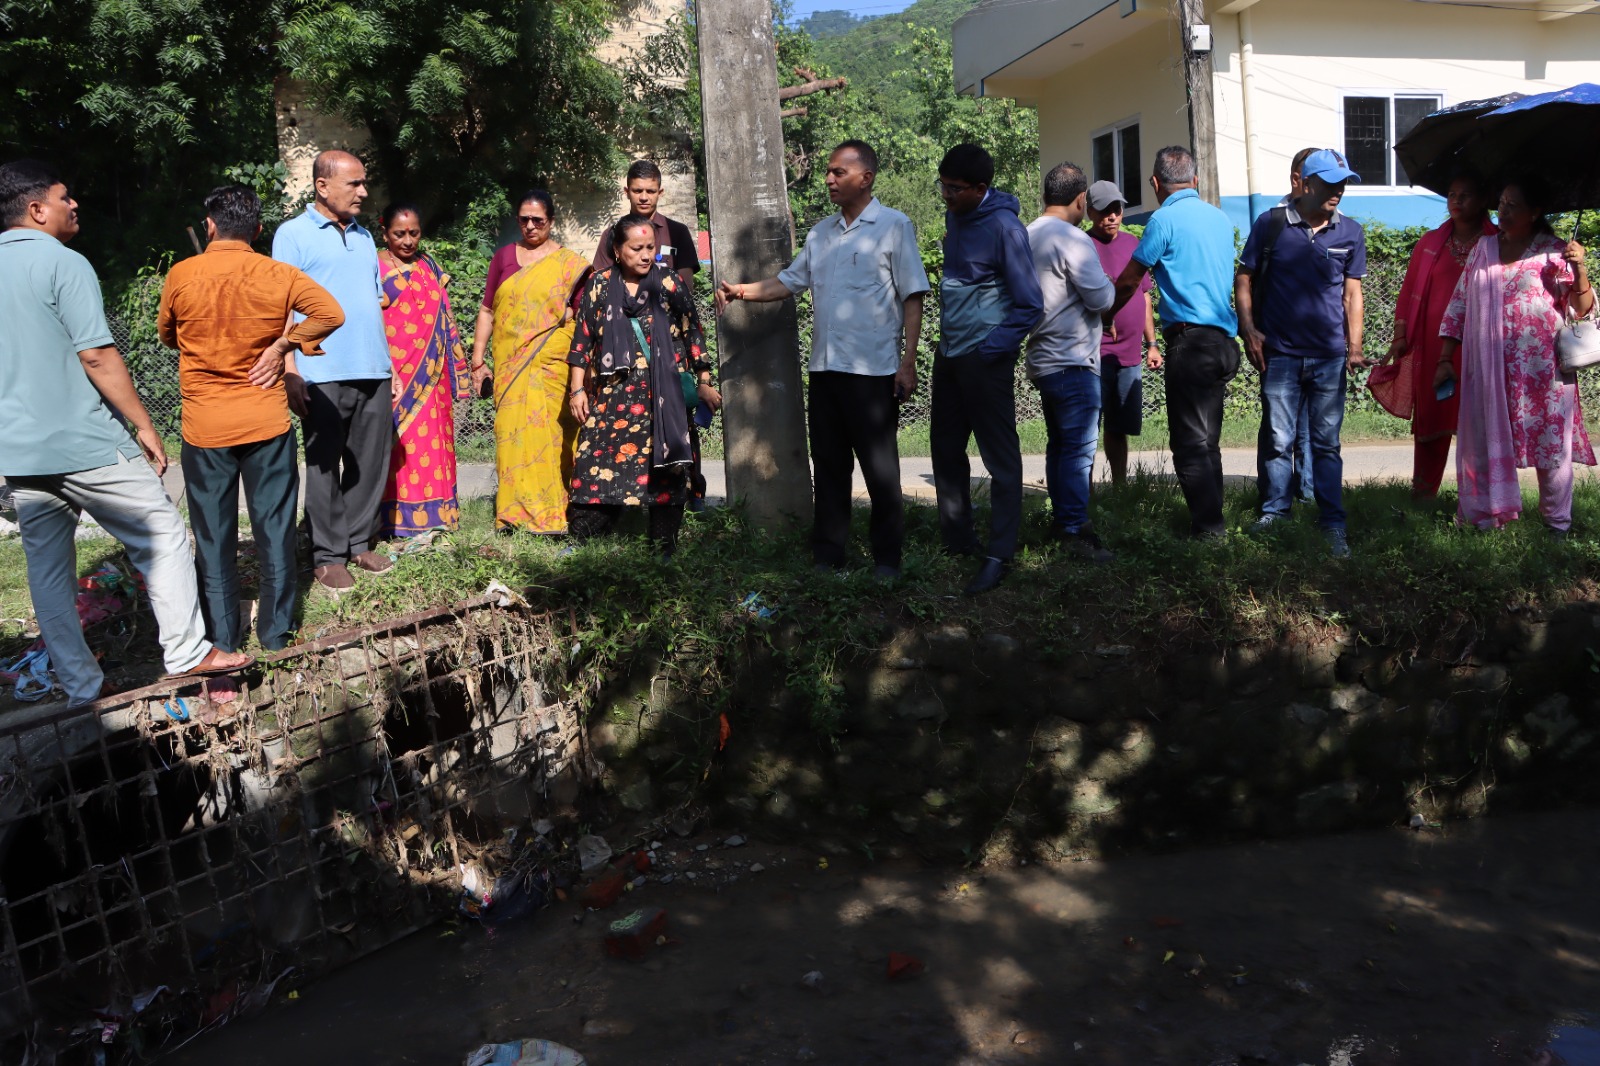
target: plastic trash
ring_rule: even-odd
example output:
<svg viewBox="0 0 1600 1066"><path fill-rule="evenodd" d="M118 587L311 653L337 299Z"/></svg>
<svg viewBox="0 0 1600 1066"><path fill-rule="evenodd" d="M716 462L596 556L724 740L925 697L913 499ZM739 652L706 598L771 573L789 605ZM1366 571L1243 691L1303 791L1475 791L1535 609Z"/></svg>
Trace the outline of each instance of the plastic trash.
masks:
<svg viewBox="0 0 1600 1066"><path fill-rule="evenodd" d="M459 905L462 913L491 927L521 918L545 906L550 898L550 883L548 873L533 869L514 872L492 880L476 865L463 866L463 889Z"/></svg>
<svg viewBox="0 0 1600 1066"><path fill-rule="evenodd" d="M896 951L891 951L888 956L887 969L887 978L892 981L908 979L922 974L926 969L925 964L921 959L908 954Z"/></svg>
<svg viewBox="0 0 1600 1066"><path fill-rule="evenodd" d="M758 619L770 619L774 612L772 607L765 605L759 592L750 592L740 602L739 607Z"/></svg>
<svg viewBox="0 0 1600 1066"><path fill-rule="evenodd" d="M593 834L580 837L577 842L577 848L580 866L583 873L587 874L603 866L611 857L613 853L611 847L602 837Z"/></svg>
<svg viewBox="0 0 1600 1066"><path fill-rule="evenodd" d="M824 974L819 970L814 970L808 972L801 977L800 983L803 987L814 990L820 990L824 981Z"/></svg>
<svg viewBox="0 0 1600 1066"><path fill-rule="evenodd" d="M0 673L4 673L14 685L14 696L19 702L36 702L48 696L53 689L54 683L50 673L51 665L48 653L41 640L14 662L0 666Z"/></svg>
<svg viewBox="0 0 1600 1066"><path fill-rule="evenodd" d="M586 1066L586 1060L581 1054L567 1046L540 1039L526 1039L506 1043L486 1044L469 1054L465 1061L465 1066Z"/></svg>
<svg viewBox="0 0 1600 1066"><path fill-rule="evenodd" d="M649 855L646 851L626 852L606 872L584 887L579 895L579 905L590 909L599 910L611 906L628 888L636 875L644 873L652 866Z"/></svg>
<svg viewBox="0 0 1600 1066"><path fill-rule="evenodd" d="M607 956L638 961L665 935L667 924L667 912L660 908L635 911L611 923L604 944Z"/></svg>

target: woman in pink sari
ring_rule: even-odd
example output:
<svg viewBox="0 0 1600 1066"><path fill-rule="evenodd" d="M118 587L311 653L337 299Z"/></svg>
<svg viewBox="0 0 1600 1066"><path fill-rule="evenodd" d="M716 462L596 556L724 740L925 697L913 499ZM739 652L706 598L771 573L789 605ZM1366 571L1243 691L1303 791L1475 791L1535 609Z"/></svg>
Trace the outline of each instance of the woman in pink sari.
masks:
<svg viewBox="0 0 1600 1066"><path fill-rule="evenodd" d="M1471 253L1483 235L1497 232L1488 215L1488 197L1479 178L1462 174L1450 183L1447 199L1449 217L1443 225L1425 235L1415 244L1395 307L1393 340L1384 362L1396 360L1393 372L1373 374L1368 381L1375 397L1391 414L1411 420L1415 444L1412 497L1425 500L1438 494L1457 424L1458 397L1437 400L1433 384L1443 342L1438 329Z"/></svg>
<svg viewBox="0 0 1600 1066"><path fill-rule="evenodd" d="M1435 386L1459 380L1460 406L1457 448L1458 522L1482 529L1496 528L1520 517L1522 503L1517 467L1534 467L1538 474L1540 514L1553 534L1564 537L1570 528L1574 461L1593 466L1597 460L1584 425L1574 375L1562 373L1554 342L1568 308L1575 315L1587 314L1595 305L1581 243L1558 241L1544 217L1548 201L1540 182L1529 178L1506 185L1498 205L1499 234L1480 238L1441 322L1442 351Z"/></svg>
<svg viewBox="0 0 1600 1066"><path fill-rule="evenodd" d="M384 299L384 322L393 368L404 387L394 406L397 437L381 511L381 536L410 537L438 529L455 530L459 522L453 400L469 396L468 372L446 292L447 279L430 256L420 251L420 220L415 207L391 204L381 215L386 250L379 253Z"/></svg>

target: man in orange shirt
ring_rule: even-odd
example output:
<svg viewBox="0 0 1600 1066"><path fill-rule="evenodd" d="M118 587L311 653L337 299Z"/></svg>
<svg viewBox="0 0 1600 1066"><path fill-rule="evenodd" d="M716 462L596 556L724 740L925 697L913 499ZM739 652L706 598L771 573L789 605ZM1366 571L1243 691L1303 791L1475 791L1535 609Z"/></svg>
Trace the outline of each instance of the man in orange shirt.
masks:
<svg viewBox="0 0 1600 1066"><path fill-rule="evenodd" d="M319 343L344 322L338 301L298 269L253 251L249 243L259 235L261 205L256 193L241 184L215 188L205 199L208 246L204 254L176 263L167 276L157 319L161 342L178 349L182 414L182 460L202 594L202 611L210 639L221 648L238 651L245 639L238 608L237 542L239 482L243 481L260 573L257 632L264 649L280 650L289 642L296 591L295 521L299 487L298 463L283 375L286 355L297 345L308 356L320 355ZM291 311L306 316L285 333L284 325Z"/></svg>

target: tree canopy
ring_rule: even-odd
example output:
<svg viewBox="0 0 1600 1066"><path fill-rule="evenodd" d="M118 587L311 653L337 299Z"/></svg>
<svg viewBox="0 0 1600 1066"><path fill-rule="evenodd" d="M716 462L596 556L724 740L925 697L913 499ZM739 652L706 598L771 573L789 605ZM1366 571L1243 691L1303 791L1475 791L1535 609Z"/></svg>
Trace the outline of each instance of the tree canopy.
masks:
<svg viewBox="0 0 1600 1066"><path fill-rule="evenodd" d="M81 203L81 244L112 279L125 278L149 260L182 251L205 191L234 175L261 176L277 159L273 85L282 76L301 80L317 105L370 131L373 173L393 194L420 201L438 224L465 216L477 199L503 200L506 191L556 174L569 181L609 177L618 158L616 138L637 118L620 74L594 58L617 0L0 0L0 75L8 102L0 111L0 158L41 157L62 167Z"/></svg>

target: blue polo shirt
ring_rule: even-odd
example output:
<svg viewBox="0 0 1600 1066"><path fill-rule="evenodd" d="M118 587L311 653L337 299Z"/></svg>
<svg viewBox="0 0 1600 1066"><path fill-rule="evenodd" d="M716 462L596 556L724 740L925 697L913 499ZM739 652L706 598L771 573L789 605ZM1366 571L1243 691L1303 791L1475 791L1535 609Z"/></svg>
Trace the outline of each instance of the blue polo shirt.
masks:
<svg viewBox="0 0 1600 1066"><path fill-rule="evenodd" d="M1183 189L1169 196L1147 222L1144 234L1131 257L1152 271L1160 291L1159 317L1163 328L1179 323L1217 327L1231 336L1237 333L1237 319L1232 306L1234 243L1234 226L1220 209L1201 200L1194 189Z"/></svg>
<svg viewBox="0 0 1600 1066"><path fill-rule="evenodd" d="M1266 336L1266 347L1274 353L1304 358L1345 357L1347 352L1343 294L1345 279L1361 279L1368 269L1363 226L1336 211L1326 225L1315 233L1292 205L1273 209L1286 211L1286 224L1271 248L1271 256L1254 314L1256 328ZM1257 218L1238 262L1241 272L1259 273L1261 265L1261 249L1271 218L1271 210Z"/></svg>
<svg viewBox="0 0 1600 1066"><path fill-rule="evenodd" d="M344 324L322 342L323 356L297 355L296 363L302 378L309 383L386 379L393 375L381 306L382 288L376 249L371 234L355 221L343 227L317 210L313 203L301 214L281 225L273 238L272 257L302 270L336 299L344 314ZM304 318L296 313L295 322Z"/></svg>
<svg viewBox="0 0 1600 1066"><path fill-rule="evenodd" d="M115 344L106 319L98 280L88 261L45 232L21 226L0 233L0 371L0 474L15 476L73 473L117 464L119 453L132 461L141 455L137 446L88 377L77 353Z"/></svg>

